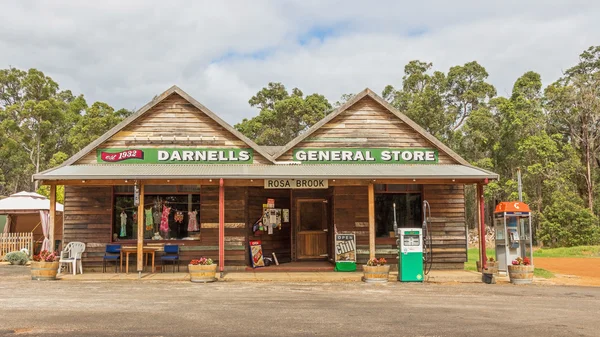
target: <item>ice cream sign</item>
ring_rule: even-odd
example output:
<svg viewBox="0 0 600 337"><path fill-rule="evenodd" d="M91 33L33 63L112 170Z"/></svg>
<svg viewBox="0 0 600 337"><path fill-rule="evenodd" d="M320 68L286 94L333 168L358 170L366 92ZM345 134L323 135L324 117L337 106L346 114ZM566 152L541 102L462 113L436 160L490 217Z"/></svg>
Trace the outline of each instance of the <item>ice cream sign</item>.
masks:
<svg viewBox="0 0 600 337"><path fill-rule="evenodd" d="M304 149L300 148L293 151L293 160L309 164L423 164L438 163L438 151L435 149L393 149L379 148L357 149Z"/></svg>
<svg viewBox="0 0 600 337"><path fill-rule="evenodd" d="M203 148L190 149L149 148L147 149L97 149L97 163L104 163L143 164L251 164L253 161L253 149L225 149Z"/></svg>

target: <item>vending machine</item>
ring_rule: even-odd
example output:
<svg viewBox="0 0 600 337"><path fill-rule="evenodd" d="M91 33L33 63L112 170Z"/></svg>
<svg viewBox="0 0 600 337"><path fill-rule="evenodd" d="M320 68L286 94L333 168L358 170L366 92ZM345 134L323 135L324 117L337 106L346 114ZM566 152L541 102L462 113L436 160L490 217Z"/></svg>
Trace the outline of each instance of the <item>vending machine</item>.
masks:
<svg viewBox="0 0 600 337"><path fill-rule="evenodd" d="M399 251L398 280L402 282L423 282L424 277L423 240L423 233L422 228L398 228L399 236Z"/></svg>

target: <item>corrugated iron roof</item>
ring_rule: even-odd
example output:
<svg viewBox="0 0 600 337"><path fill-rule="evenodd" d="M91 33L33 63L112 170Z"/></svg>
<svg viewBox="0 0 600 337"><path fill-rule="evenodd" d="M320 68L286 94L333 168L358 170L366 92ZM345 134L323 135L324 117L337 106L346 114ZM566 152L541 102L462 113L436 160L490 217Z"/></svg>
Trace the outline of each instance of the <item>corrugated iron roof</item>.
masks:
<svg viewBox="0 0 600 337"><path fill-rule="evenodd" d="M158 178L171 179L204 179L215 178L238 179L300 178L339 179L364 179L368 178L381 179L499 179L497 174L477 168L463 165L405 165L383 164L366 165L354 164L320 164L312 165L308 164L264 165L229 165L153 164L135 165L127 164L117 165L100 165L75 165L62 167L34 175L34 179L39 180L101 179L154 179Z"/></svg>

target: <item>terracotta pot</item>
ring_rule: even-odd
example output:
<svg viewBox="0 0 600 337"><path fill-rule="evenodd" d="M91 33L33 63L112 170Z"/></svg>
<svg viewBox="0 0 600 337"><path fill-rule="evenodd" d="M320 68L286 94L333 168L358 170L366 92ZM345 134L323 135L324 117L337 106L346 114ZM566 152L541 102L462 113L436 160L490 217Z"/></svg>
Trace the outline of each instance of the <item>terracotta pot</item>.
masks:
<svg viewBox="0 0 600 337"><path fill-rule="evenodd" d="M363 271L364 275L363 277L363 281L369 283L383 283L388 282L390 266L389 265L377 266L371 266L363 265Z"/></svg>
<svg viewBox="0 0 600 337"><path fill-rule="evenodd" d="M31 274L32 280L56 280L56 276L58 271L59 265L59 261L51 262L41 262L31 261Z"/></svg>
<svg viewBox="0 0 600 337"><path fill-rule="evenodd" d="M531 284L533 280L534 265L508 265L508 272L511 283L516 284Z"/></svg>
<svg viewBox="0 0 600 337"><path fill-rule="evenodd" d="M201 283L213 282L217 280L215 276L216 274L217 264L207 265L194 265L188 264L188 270L190 274L190 282Z"/></svg>

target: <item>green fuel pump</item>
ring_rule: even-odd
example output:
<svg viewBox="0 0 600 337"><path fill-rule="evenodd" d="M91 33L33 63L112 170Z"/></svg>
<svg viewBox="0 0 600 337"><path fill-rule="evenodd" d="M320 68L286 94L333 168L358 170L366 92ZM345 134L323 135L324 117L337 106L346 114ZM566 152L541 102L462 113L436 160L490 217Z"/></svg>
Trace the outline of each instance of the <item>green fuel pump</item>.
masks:
<svg viewBox="0 0 600 337"><path fill-rule="evenodd" d="M431 255L430 251L431 245L431 237L427 219L427 210L430 216L429 202L423 201L423 215L424 219L422 228L397 228L396 207L395 203L393 204L394 212L394 230L399 238L397 241L399 251L398 266L398 280L402 282L423 282L424 275L428 274L431 268Z"/></svg>

